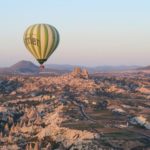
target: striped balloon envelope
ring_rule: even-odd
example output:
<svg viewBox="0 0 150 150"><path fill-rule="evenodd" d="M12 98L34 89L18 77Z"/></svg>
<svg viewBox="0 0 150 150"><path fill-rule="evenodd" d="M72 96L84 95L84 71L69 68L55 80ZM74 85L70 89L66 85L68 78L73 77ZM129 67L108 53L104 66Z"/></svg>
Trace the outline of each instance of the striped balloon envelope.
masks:
<svg viewBox="0 0 150 150"><path fill-rule="evenodd" d="M59 34L55 27L52 26L48 24L36 24L28 27L24 34L24 43L26 47L36 59L41 65L48 59L55 50L57 47L59 43Z"/></svg>

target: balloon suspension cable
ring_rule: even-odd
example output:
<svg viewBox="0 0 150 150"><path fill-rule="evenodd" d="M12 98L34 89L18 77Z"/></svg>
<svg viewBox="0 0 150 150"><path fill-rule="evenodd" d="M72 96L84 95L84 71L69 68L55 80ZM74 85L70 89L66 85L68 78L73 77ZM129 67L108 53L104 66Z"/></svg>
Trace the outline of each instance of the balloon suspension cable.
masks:
<svg viewBox="0 0 150 150"><path fill-rule="evenodd" d="M45 65L40 65L40 71L43 71L45 67L43 66Z"/></svg>

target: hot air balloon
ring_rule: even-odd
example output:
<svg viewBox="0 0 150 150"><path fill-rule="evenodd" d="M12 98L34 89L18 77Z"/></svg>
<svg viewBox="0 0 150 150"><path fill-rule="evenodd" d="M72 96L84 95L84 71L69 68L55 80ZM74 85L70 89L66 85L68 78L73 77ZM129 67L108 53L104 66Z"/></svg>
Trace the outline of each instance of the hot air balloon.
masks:
<svg viewBox="0 0 150 150"><path fill-rule="evenodd" d="M28 27L24 34L24 43L26 47L36 59L39 63L40 64L40 68L44 68L43 63L50 57L57 47L59 43L59 34L55 27L51 26L53 25L45 24L36 24Z"/></svg>

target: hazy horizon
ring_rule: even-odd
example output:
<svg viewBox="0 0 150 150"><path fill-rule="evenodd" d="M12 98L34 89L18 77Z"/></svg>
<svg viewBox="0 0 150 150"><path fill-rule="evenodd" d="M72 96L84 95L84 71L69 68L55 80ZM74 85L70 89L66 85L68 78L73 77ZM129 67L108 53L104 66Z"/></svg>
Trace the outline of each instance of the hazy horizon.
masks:
<svg viewBox="0 0 150 150"><path fill-rule="evenodd" d="M12 1L2 1L1 4L0 14L1 24L0 33L1 31L0 40L1 43L0 48L0 67L4 67L9 66L21 60L29 60L37 64L36 60L33 57L26 49L23 42L23 36L24 32L29 25L37 23L47 23L55 26L58 30L60 34L60 43L54 54L49 59L46 64L68 64L73 65L96 66L102 66L106 65L115 66L120 66L124 65L131 66L135 65L142 66L146 66L150 64L150 14L150 1L146 0L141 1L137 0L130 1L128 0L124 1L114 0L115 1L108 0L104 1L100 0L92 0L94 1L86 0L72 0L68 1L64 0L58 1L47 0L43 1L37 0L27 1L19 1L16 0Z"/></svg>
<svg viewBox="0 0 150 150"><path fill-rule="evenodd" d="M106 65L89 65L75 64L66 64L60 63L62 64L58 63L47 63L43 66L47 67L45 66L52 65L56 65L60 66L58 65L62 66L60 65L65 66L65 65L68 66L66 65L71 66L76 66L85 67L89 67L93 68L96 67L146 67L143 65L108 65L110 64ZM14 65L23 61L31 62L32 63L37 66L39 66L39 65L36 61L28 60L20 60L12 64L3 66L0 66L0 68L10 67Z"/></svg>

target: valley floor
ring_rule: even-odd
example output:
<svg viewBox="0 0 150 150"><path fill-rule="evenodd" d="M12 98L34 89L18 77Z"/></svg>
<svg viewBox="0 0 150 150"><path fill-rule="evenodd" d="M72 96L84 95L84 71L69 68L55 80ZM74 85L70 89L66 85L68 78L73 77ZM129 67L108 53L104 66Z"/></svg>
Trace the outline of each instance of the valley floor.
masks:
<svg viewBox="0 0 150 150"><path fill-rule="evenodd" d="M13 150L21 149L32 150L30 149L39 150L86 150L111 150L146 150L150 149L150 74L142 72L137 73L133 72L97 74L89 76L74 72L59 76L38 76L8 75L0 77L0 149Z"/></svg>

